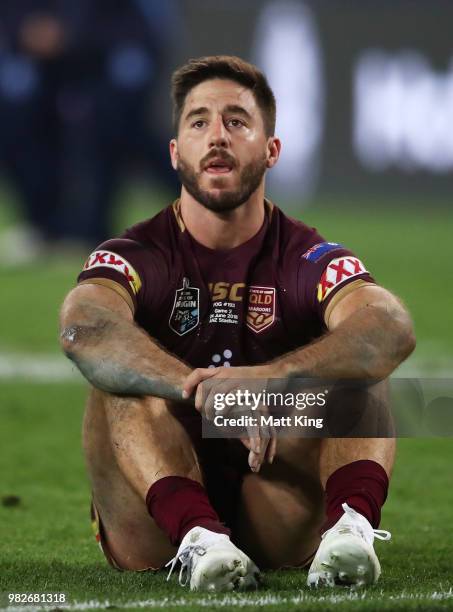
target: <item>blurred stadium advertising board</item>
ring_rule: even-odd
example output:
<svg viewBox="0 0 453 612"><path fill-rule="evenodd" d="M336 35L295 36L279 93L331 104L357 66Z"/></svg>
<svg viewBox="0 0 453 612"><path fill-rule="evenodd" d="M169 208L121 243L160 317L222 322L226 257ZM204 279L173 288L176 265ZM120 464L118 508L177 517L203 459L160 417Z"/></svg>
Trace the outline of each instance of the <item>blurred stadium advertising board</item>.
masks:
<svg viewBox="0 0 453 612"><path fill-rule="evenodd" d="M241 54L258 64L267 74L276 94L279 108L277 130L284 143L281 165L270 174L271 192L299 198L321 190L334 193L415 194L422 196L447 194L453 170L453 139L450 134L453 117L453 47L449 30L453 19L453 3L446 0L432 3L421 0L304 0L269 0L262 2L209 3L188 0L184 3L189 26L194 34L189 56L211 53L228 53ZM222 22L221 31L211 25L215 22Z"/></svg>

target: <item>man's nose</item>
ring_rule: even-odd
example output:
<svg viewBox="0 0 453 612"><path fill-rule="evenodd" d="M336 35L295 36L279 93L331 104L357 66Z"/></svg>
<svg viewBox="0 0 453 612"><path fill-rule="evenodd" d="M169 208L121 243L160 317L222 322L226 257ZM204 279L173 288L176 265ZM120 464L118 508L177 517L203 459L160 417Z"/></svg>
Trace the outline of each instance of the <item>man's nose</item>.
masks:
<svg viewBox="0 0 453 612"><path fill-rule="evenodd" d="M209 148L218 147L228 147L228 133L224 124L222 117L217 117L211 124L211 129L209 135Z"/></svg>

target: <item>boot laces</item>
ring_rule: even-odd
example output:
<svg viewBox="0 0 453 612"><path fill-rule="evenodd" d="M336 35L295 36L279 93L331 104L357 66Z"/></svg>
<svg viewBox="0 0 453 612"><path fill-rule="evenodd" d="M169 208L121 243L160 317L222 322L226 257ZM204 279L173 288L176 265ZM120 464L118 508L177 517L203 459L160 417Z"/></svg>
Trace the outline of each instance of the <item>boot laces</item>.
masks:
<svg viewBox="0 0 453 612"><path fill-rule="evenodd" d="M370 529L363 528L367 525L360 521L356 520L357 515L362 516L351 508L346 503L342 503L342 507L344 511L352 520L348 523L339 525L335 525L330 529L325 532L322 536L322 540L332 531L343 534L350 534L357 535L372 545L374 539L370 537L370 530L373 536L380 540L387 541L391 539L391 533L385 530L373 529L370 525Z"/></svg>
<svg viewBox="0 0 453 612"><path fill-rule="evenodd" d="M170 579L176 564L179 560L181 562L181 566L179 574L179 584L184 587L190 579L194 562L195 555L202 556L206 553L206 549L199 545L189 545L182 550L183 551L177 553L175 557L168 562L165 567L171 565L167 578L167 582Z"/></svg>

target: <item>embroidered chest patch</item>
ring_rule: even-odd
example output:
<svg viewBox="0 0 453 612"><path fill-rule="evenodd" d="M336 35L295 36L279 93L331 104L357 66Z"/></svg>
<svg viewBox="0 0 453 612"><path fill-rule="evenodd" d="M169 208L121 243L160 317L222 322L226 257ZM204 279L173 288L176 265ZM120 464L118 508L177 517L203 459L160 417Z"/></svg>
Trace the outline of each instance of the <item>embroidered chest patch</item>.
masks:
<svg viewBox="0 0 453 612"><path fill-rule="evenodd" d="M200 317L200 309L199 305L200 293L198 288L189 286L189 278L184 278L182 287L176 290L173 307L169 321L169 326L174 332L180 336L184 335L188 333L198 326Z"/></svg>
<svg viewBox="0 0 453 612"><path fill-rule="evenodd" d="M248 307L246 319L247 327L256 333L260 333L272 325L275 319L275 288L254 286L250 286L248 296Z"/></svg>

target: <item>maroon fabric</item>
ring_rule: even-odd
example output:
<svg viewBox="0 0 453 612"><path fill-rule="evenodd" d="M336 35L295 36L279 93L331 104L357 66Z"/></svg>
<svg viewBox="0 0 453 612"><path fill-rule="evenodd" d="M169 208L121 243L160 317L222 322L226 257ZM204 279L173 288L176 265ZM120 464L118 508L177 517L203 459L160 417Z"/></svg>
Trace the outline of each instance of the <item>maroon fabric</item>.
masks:
<svg viewBox="0 0 453 612"><path fill-rule="evenodd" d="M79 281L101 277L116 281L128 291L135 305L135 322L170 352L193 367L258 365L305 345L325 332L323 316L325 309L338 289L359 278L371 282L373 278L367 273L350 276L320 302L317 296L317 288L326 267L335 258L354 255L347 249L337 244L324 253L314 248L325 241L314 229L288 217L276 207L269 211L261 228L251 239L234 248L226 250L212 250L196 242L187 231L180 228L173 207L169 207L153 218L128 229L122 237L104 242L88 259ZM314 249L314 260L304 256L309 249ZM134 282L134 272L141 282Z"/></svg>
<svg viewBox="0 0 453 612"><path fill-rule="evenodd" d="M146 503L149 512L157 524L166 534L174 546L178 546L188 531L197 526L205 528L215 532L230 535L230 530L221 523L217 514L211 505L205 489L196 481L184 477L170 476L158 480L151 486L147 494Z"/></svg>
<svg viewBox="0 0 453 612"><path fill-rule="evenodd" d="M381 509L386 499L389 485L387 474L381 465L371 460L359 460L341 467L331 474L326 484L326 520L320 532L323 533L334 525L343 514L342 504L346 502L352 508L367 518L374 529L379 527L381 515Z"/></svg>

